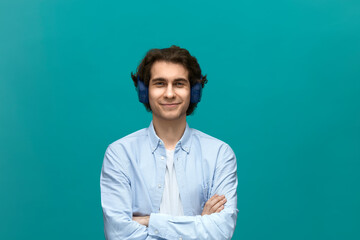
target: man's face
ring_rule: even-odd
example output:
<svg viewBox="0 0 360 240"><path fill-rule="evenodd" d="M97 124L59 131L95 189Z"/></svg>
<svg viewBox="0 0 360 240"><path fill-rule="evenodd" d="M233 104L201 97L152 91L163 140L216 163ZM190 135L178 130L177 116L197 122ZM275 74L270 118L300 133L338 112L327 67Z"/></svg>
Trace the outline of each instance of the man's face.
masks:
<svg viewBox="0 0 360 240"><path fill-rule="evenodd" d="M154 118L165 120L177 120L182 118L186 118L186 112L190 103L190 83L188 77L188 72L184 66L180 64L162 61L156 61L151 68L151 78L149 82L149 102Z"/></svg>

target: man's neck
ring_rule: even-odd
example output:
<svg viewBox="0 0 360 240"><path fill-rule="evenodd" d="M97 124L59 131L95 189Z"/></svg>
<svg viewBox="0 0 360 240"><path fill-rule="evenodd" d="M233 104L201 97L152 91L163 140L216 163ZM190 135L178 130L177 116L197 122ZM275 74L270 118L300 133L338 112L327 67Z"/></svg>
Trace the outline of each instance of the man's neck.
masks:
<svg viewBox="0 0 360 240"><path fill-rule="evenodd" d="M153 116L153 124L155 131L157 135L164 143L166 149L174 149L177 143L181 138L182 137L186 127L186 116L183 118L169 121L157 118L156 116Z"/></svg>

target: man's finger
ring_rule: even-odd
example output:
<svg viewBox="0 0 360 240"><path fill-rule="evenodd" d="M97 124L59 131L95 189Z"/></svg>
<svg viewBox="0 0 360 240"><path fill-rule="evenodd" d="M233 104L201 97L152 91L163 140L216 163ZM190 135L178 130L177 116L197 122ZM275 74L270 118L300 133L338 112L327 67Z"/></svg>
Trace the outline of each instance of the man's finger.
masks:
<svg viewBox="0 0 360 240"><path fill-rule="evenodd" d="M227 200L225 199L227 198L224 198L219 201L214 205L213 206L211 209L213 212L216 212L218 208L219 208L225 204Z"/></svg>
<svg viewBox="0 0 360 240"><path fill-rule="evenodd" d="M212 206L216 205L218 202L222 201L225 197L226 196L222 195L220 196L219 196L215 198L214 199L212 202Z"/></svg>
<svg viewBox="0 0 360 240"><path fill-rule="evenodd" d="M214 212L215 212L217 208L214 208L214 206L220 202L224 199L225 199L225 196L221 195L223 196L218 196L213 198L213 199L210 200L205 204L207 209L209 209L209 211Z"/></svg>
<svg viewBox="0 0 360 240"><path fill-rule="evenodd" d="M222 200L225 196L224 195L218 196L220 195L215 195L207 201L208 205L209 207L210 205L210 208L216 204L218 202Z"/></svg>
<svg viewBox="0 0 360 240"><path fill-rule="evenodd" d="M216 214L217 213L221 212L224 208L224 205L222 205L216 210Z"/></svg>

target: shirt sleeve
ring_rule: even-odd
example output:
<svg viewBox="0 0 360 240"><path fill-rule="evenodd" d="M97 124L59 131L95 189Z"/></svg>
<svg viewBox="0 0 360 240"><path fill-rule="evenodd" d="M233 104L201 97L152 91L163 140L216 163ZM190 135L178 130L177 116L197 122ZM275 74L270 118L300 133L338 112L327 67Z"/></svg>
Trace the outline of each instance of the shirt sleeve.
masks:
<svg viewBox="0 0 360 240"><path fill-rule="evenodd" d="M148 235L147 227L144 226L132 220L132 199L131 194L130 181L126 174L126 159L121 160L115 150L113 150L109 145L105 153L100 179L101 197L101 202L103 211L105 239L110 240L124 240L128 239L139 240L143 240L158 239Z"/></svg>
<svg viewBox="0 0 360 240"><path fill-rule="evenodd" d="M214 213L210 215L184 216L172 216L164 214L154 213L151 214L149 223L148 232L150 236L158 237L168 239L211 239L218 240L231 238L235 229L238 210L237 207L237 183L238 183L236 171L237 167L235 154L229 146L225 145L218 161L215 172L213 184L211 190L211 197L215 194L225 195L227 202L224 209L219 213Z"/></svg>

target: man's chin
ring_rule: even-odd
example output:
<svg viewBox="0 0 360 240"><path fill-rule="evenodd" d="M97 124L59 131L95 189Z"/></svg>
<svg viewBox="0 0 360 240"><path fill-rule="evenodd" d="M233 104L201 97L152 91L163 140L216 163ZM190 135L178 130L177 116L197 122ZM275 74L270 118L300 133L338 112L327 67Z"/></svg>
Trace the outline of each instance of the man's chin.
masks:
<svg viewBox="0 0 360 240"><path fill-rule="evenodd" d="M183 116L181 114L168 112L167 114L163 114L159 116L155 116L158 118L166 121L175 121L181 119Z"/></svg>

